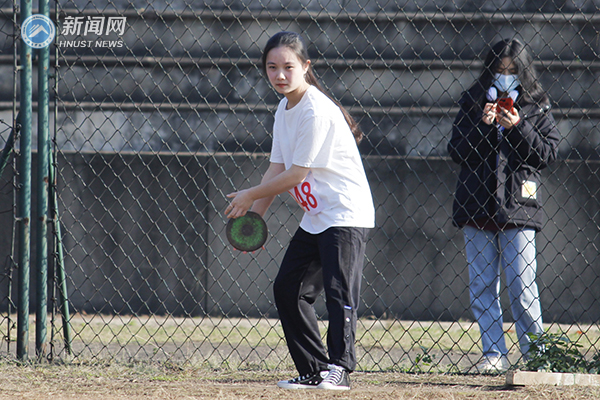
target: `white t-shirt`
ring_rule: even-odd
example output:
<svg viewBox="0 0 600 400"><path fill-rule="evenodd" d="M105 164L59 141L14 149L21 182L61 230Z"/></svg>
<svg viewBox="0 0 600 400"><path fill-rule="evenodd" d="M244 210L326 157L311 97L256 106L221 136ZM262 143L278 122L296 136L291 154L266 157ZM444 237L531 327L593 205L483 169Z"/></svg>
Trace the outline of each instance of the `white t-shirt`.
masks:
<svg viewBox="0 0 600 400"><path fill-rule="evenodd" d="M374 208L371 193L355 139L339 107L324 94L314 86L310 86L298 104L286 111L287 99L282 99L276 112L273 133L273 142L270 162L284 164L287 170L293 165L310 168L307 178L289 192L305 211L300 227L311 234L320 233L331 227L359 227L370 228L374 227Z"/></svg>

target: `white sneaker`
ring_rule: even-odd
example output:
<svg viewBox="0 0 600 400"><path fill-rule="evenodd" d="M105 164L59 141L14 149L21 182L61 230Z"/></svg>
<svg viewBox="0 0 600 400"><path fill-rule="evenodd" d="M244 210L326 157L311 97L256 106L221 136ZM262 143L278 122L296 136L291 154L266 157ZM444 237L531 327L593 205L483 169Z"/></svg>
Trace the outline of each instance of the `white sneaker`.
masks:
<svg viewBox="0 0 600 400"><path fill-rule="evenodd" d="M510 366L508 359L504 356L490 356L488 357L484 357L482 361L474 367L476 373L481 374L498 374L506 372Z"/></svg>
<svg viewBox="0 0 600 400"><path fill-rule="evenodd" d="M333 390L350 390L350 381L348 372L344 368L340 366L330 364L328 365L329 373L317 387L318 389Z"/></svg>

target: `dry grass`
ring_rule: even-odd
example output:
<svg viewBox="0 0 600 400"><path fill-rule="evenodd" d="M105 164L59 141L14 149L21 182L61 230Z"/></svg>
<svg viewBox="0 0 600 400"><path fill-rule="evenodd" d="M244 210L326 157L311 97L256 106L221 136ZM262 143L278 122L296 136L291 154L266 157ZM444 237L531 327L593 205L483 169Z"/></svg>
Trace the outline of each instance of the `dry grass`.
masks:
<svg viewBox="0 0 600 400"><path fill-rule="evenodd" d="M496 399L600 399L600 388L578 387L507 387L503 376L486 376L451 374L477 361L480 356L477 344L479 337L476 325L469 322L428 322L385 320L381 321L359 320L357 343L360 370L389 372L357 372L352 375L353 389L349 392L334 393L319 391L286 391L276 387L277 380L295 376L278 320L267 319L182 318L152 316L140 317L126 316L76 315L72 317L74 358L70 359L61 348L60 326L55 327L55 355L60 364L17 364L14 360L14 327L8 334L6 318L0 326L1 338L12 337L9 351L5 341L0 341L0 399L200 399L378 399L468 399L473 400ZM548 328L554 332L560 331L584 346L584 351L595 352L600 339L598 325L572 326L552 325ZM508 343L514 349L510 356L515 360L516 339L511 325L507 323ZM435 358L431 363L418 360L426 351ZM34 322L32 317L30 339L34 339ZM34 344L30 343L30 358L35 350ZM413 374L400 371L438 373Z"/></svg>
<svg viewBox="0 0 600 400"><path fill-rule="evenodd" d="M224 318L182 318L169 316L93 315L76 314L71 317L75 362L103 361L134 362L165 362L194 367L209 367L223 369L284 370L293 368L278 319ZM478 326L472 322L412 321L359 319L357 334L358 369L363 371L424 372L464 372L478 361L480 356ZM563 325L554 324L546 326L553 332L561 332L582 346L582 351L591 358L600 342L600 330L598 325ZM0 357L14 356L16 333L15 325L8 333L8 320L6 316L0 325L0 337L5 340L10 337L12 350L8 350L8 342L0 341ZM56 319L55 328L47 334L54 331L53 352L57 359L70 359L63 348L60 319ZM511 362L516 363L520 355L513 324L506 323L505 327ZM36 336L33 316L30 321L30 341ZM326 333L326 322L321 322L321 332ZM424 362L426 354L431 357L431 362ZM30 353L34 352L34 344L30 343ZM11 321L17 320L13 314Z"/></svg>
<svg viewBox="0 0 600 400"><path fill-rule="evenodd" d="M278 373L243 371L228 372L205 369L179 368L169 368L165 366L144 364L128 365L119 364L107 365L31 365L19 366L10 362L0 363L0 399L116 399L210 399L214 400L229 399L264 399L268 400L309 399L376 399L380 400L417 399L434 399L449 400L468 399L472 400L503 399L553 400L560 399L600 399L600 388L580 387L557 387L545 386L516 388L505 386L503 377L427 374L382 373L356 373L352 374L353 388L350 392L326 392L314 390L290 391L277 388L275 382L280 379L288 378L290 373Z"/></svg>

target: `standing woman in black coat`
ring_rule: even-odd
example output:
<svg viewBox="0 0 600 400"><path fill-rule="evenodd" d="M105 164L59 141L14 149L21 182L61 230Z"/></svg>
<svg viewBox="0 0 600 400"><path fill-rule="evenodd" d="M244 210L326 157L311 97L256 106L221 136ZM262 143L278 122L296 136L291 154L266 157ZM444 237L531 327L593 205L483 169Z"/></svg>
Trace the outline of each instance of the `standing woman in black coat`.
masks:
<svg viewBox="0 0 600 400"><path fill-rule="evenodd" d="M453 206L453 222L463 229L470 280L470 295L472 312L479 325L482 340L483 358L474 368L480 373L494 373L507 371L509 365L504 337L502 311L500 301L500 278L501 268L505 272L513 316L522 354L526 354L529 348L528 333L543 334L541 309L536 278L536 254L535 235L544 225L544 217L541 208L540 171L556 158L560 138L552 115L548 98L537 81L531 55L519 40L501 40L493 46L486 57L481 75L460 99L460 110L453 125L453 133L447 149L453 160L461 166Z"/></svg>

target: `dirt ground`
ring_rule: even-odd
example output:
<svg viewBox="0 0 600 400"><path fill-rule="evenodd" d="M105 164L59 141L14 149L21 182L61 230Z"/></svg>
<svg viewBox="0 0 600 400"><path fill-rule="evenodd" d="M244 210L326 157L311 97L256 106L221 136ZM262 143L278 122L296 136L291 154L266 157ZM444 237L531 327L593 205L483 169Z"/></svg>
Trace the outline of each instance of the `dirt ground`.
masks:
<svg viewBox="0 0 600 400"><path fill-rule="evenodd" d="M539 386L535 387L507 387L503 376L384 373L352 373L352 390L348 392L328 392L317 390L284 390L276 387L275 381L291 377L292 372L237 371L227 372L204 369L186 369L175 366L169 368L164 366L156 367L145 365L31 365L22 366L9 363L0 366L0 399L126 399L130 400L141 399L264 399L268 400L309 399L375 399L380 400L395 399L453 399L526 399L530 400L545 399L600 399L600 388Z"/></svg>
<svg viewBox="0 0 600 400"><path fill-rule="evenodd" d="M317 390L282 390L275 385L278 380L296 377L291 363L277 320L221 319L183 319L154 317L110 316L76 316L72 320L77 339L72 343L76 357L69 357L58 347L54 347L55 363L19 364L14 357L14 347L0 341L0 399L97 399L116 400L157 399L206 399L215 400L236 399L291 400L300 399L372 399L381 400L414 399L467 400L507 399L530 400L600 399L600 387L556 387L552 386L512 387L505 385L505 377L453 374L448 372L465 371L479 359L480 353L472 351L477 336L472 324L433 322L361 321L363 343L358 349L361 369L392 372L356 372L351 375L352 390L348 392L332 392ZM590 346L595 347L598 342L597 327L583 329ZM555 327L563 332L573 331L576 339L581 326ZM418 361L425 348L433 358L432 363ZM0 327L0 338L9 337L2 329L3 323ZM397 371L422 372L426 371L435 373L402 373ZM35 343L29 343L32 357Z"/></svg>

